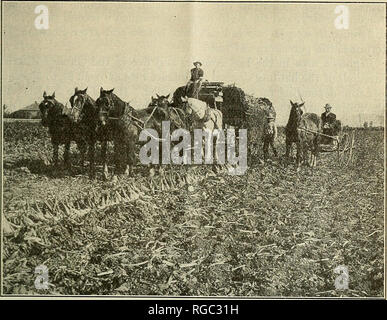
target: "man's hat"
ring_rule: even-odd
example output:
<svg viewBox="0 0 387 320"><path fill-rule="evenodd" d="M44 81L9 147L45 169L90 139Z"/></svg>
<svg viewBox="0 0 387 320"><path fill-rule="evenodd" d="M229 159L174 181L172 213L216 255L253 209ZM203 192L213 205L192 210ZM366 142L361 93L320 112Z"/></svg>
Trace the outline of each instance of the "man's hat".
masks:
<svg viewBox="0 0 387 320"><path fill-rule="evenodd" d="M325 109L331 109L332 107L328 104L326 104L325 107Z"/></svg>
<svg viewBox="0 0 387 320"><path fill-rule="evenodd" d="M197 61L193 62L193 65L196 66L196 64L200 64L201 67L202 65L203 64L199 61Z"/></svg>

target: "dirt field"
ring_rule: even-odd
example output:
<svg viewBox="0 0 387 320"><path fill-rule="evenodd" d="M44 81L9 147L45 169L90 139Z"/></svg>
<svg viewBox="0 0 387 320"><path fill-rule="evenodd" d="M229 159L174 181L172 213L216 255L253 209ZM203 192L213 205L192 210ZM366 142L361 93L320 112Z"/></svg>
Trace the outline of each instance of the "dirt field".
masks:
<svg viewBox="0 0 387 320"><path fill-rule="evenodd" d="M384 210L384 150L384 131L356 130L356 163L348 167L335 165L335 155L323 154L314 173L305 167L298 174L293 165L285 166L282 161L276 160L264 166L256 157L249 158L249 169L244 176L229 176L226 170L216 173L206 167L180 167L168 168L163 176L147 177L145 168L139 166L134 177L121 179L117 182L104 182L99 175L95 181L88 180L85 170L75 165L72 172L61 171L55 172L50 168L51 148L46 130L38 123L4 122L3 189L3 213L10 226L3 238L3 293L8 294L75 294L200 296L383 296ZM335 290L335 268L344 264L349 270L349 288L343 291ZM35 289L35 268L42 264L48 267L50 285L48 290ZM283 151L284 135L279 133L280 155Z"/></svg>

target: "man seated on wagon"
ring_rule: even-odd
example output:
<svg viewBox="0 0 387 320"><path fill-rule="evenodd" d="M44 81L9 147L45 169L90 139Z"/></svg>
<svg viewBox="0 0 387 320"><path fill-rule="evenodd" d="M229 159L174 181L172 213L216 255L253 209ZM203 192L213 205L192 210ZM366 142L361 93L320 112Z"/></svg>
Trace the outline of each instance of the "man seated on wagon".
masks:
<svg viewBox="0 0 387 320"><path fill-rule="evenodd" d="M187 84L186 87L185 92L186 90L186 95L189 97L198 99L198 95L201 87L201 82L204 75L203 71L200 67L202 66L202 62L197 61L193 63L195 67L191 69L191 75L190 79Z"/></svg>
<svg viewBox="0 0 387 320"><path fill-rule="evenodd" d="M336 122L336 116L335 114L331 112L332 107L328 104L326 104L325 107L325 112L321 114L323 133L324 134L331 136L335 136L336 135L334 127ZM323 140L322 138L324 144L329 144L333 143L333 139L331 139L327 137L323 137Z"/></svg>

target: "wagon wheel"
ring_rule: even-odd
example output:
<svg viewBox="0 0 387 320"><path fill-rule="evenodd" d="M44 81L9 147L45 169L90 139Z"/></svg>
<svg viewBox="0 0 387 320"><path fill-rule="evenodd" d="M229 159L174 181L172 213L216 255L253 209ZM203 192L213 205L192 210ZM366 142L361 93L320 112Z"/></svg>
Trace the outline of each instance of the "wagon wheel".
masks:
<svg viewBox="0 0 387 320"><path fill-rule="evenodd" d="M355 133L353 130L350 136L349 151L348 160L346 164L347 166L354 163L354 158L355 140Z"/></svg>
<svg viewBox="0 0 387 320"><path fill-rule="evenodd" d="M343 165L347 166L353 163L354 154L355 140L355 135L353 131L350 133L344 133L340 140L339 138L338 149L338 161L340 165Z"/></svg>
<svg viewBox="0 0 387 320"><path fill-rule="evenodd" d="M345 133L340 137L339 137L337 145L338 164L341 165L343 161L345 155L345 151L347 147L348 141L348 135L349 134Z"/></svg>

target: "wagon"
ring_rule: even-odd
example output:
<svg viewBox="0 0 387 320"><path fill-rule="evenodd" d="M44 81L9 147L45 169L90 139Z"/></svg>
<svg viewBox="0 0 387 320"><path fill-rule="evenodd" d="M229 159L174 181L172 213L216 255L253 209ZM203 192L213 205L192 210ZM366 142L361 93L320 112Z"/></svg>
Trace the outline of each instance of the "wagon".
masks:
<svg viewBox="0 0 387 320"><path fill-rule="evenodd" d="M301 130L317 134L322 137L333 140L331 144L319 144L319 151L322 153L337 153L337 164L346 166L354 162L355 138L355 131L351 130L345 131L341 130L335 135L328 135L323 133L319 133L303 128L298 128Z"/></svg>
<svg viewBox="0 0 387 320"><path fill-rule="evenodd" d="M234 84L226 85L220 81L206 81L202 82L201 88L198 95L199 100L206 102L210 107L219 109L222 113L223 117L223 124L225 128L235 128L237 137L240 129L248 129L248 145L260 143L263 130L264 122L268 113L275 114L275 110L270 100L266 98L256 98L247 94L240 88ZM186 95L185 86L177 88L173 95L172 106L177 108L181 107L182 102L181 98Z"/></svg>
<svg viewBox="0 0 387 320"><path fill-rule="evenodd" d="M202 84L200 91L198 95L199 100L205 101L210 107L214 108L219 109L222 107L223 99L223 82L214 82L204 81Z"/></svg>
<svg viewBox="0 0 387 320"><path fill-rule="evenodd" d="M327 136L332 139L333 139L334 143L331 147L324 145L320 145L321 152L336 152L337 156L337 163L340 165L347 165L352 164L354 160L355 138L355 132L356 131L352 130L347 132L340 132L340 134L336 136Z"/></svg>
<svg viewBox="0 0 387 320"><path fill-rule="evenodd" d="M248 107L243 90L234 86L224 85L224 82L216 81L206 81L208 80L202 82L200 90L198 94L198 99L207 103L208 107L219 109L223 115L223 123L238 127L242 127L242 123L246 120L246 114ZM177 88L173 94L172 107L181 108L182 102L182 97L186 96L186 86L182 86Z"/></svg>

